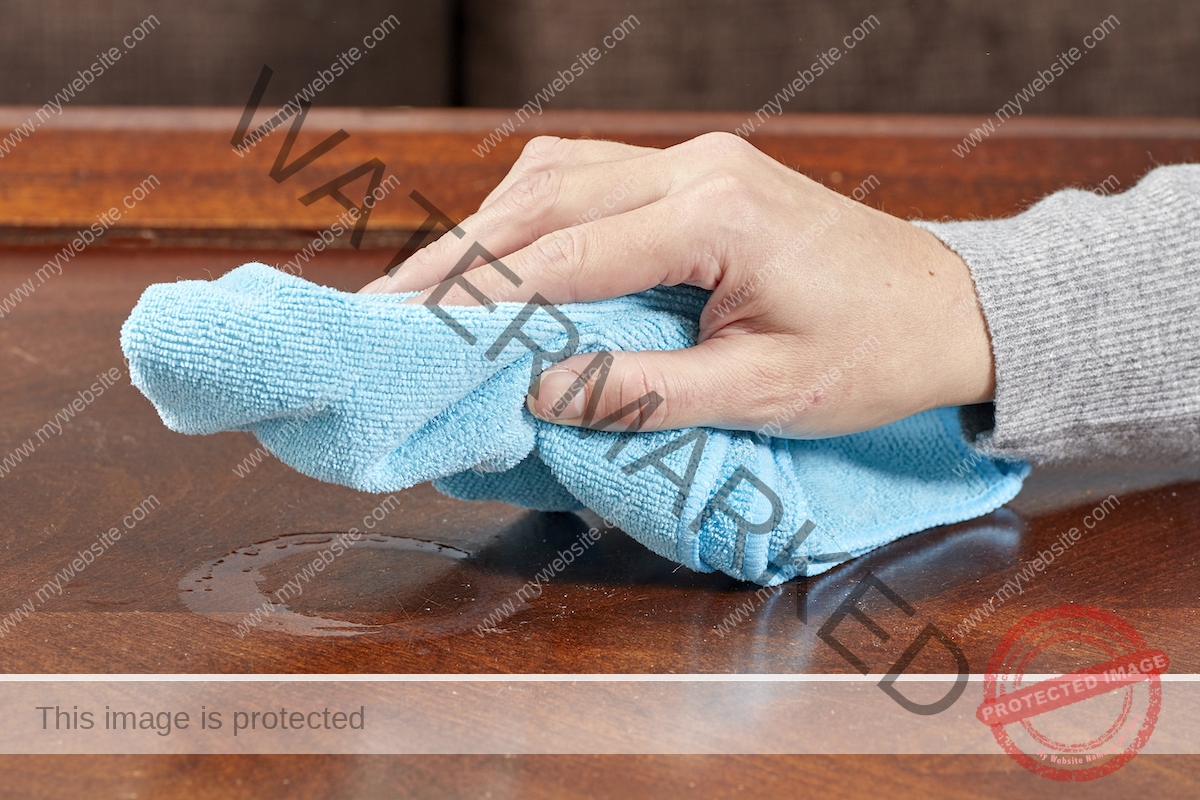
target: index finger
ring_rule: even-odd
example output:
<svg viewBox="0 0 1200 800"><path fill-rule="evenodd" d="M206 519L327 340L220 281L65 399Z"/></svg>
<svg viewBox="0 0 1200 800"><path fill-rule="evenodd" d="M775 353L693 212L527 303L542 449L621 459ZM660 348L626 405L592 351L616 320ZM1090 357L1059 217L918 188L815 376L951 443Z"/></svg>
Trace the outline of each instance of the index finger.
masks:
<svg viewBox="0 0 1200 800"><path fill-rule="evenodd" d="M476 213L459 223L460 230L468 222L487 218L485 211L517 184L533 175L559 169L594 166L634 159L662 151L658 149L600 140L576 140L547 136L538 136L528 142L521 155L505 177L487 196ZM389 291L410 291L429 287L448 273L460 250L465 249L466 243L460 247L456 237L448 231L394 268L386 275L372 281L360 289L359 293L373 293ZM430 252L444 250L454 255L441 271L441 277L428 273L437 271L437 265L430 265L418 275L406 276L398 281L393 278L401 270L426 260ZM501 258L512 251L503 247L498 250ZM527 244L533 239L527 239L519 245ZM489 242L489 246L495 248L495 243Z"/></svg>
<svg viewBox="0 0 1200 800"><path fill-rule="evenodd" d="M707 231L698 225L694 216L681 214L678 206L669 197L615 216L552 232L505 258L490 258L477 242L474 255L485 257L487 264L468 270L463 265L435 286L403 302L411 304L421 303L431 307L459 305L492 305L498 302L535 302L541 304L560 304L597 301L637 293L658 285L688 284L712 289L720 279L724 255L709 252ZM663 237L663 230L672 230L672 236Z"/></svg>

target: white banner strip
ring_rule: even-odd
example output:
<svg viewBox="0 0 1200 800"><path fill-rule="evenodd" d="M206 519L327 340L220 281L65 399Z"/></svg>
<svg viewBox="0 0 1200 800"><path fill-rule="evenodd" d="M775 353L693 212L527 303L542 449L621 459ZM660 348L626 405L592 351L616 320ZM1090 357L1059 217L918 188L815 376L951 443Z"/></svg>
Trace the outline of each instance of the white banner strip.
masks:
<svg viewBox="0 0 1200 800"><path fill-rule="evenodd" d="M642 673L479 674L475 673L383 674L348 673L338 674L258 673L235 674L223 673L206 674L191 673L63 673L59 674L0 674L0 681L41 682L280 682L581 682L589 681L610 682L854 682L877 684L887 676L883 674L835 673L810 674L806 673L682 673L678 674ZM952 673L905 674L896 677L899 682L953 682L959 677ZM1200 672L1159 675L1162 681L1200 681ZM1041 681L1059 677L1059 674L1026 674L1026 681ZM987 676L983 674L968 674L964 679L973 683L985 682Z"/></svg>
<svg viewBox="0 0 1200 800"><path fill-rule="evenodd" d="M307 675L199 676L72 676L0 681L0 703L6 718L0 729L0 752L7 754L66 753L118 754L297 753L362 754L994 754L1002 752L993 729L976 718L986 686L978 679L956 684L953 675L940 680L921 675L885 688L867 676L579 676L315 676ZM1048 741L1095 742L1107 735L1117 743L1128 720L1153 719L1153 729L1142 752L1200 754L1196 720L1200 711L1200 682L1168 679L1155 686L1143 680L1007 725L1013 740L1021 744L1026 722ZM943 712L926 716L904 708L928 706L962 691Z"/></svg>

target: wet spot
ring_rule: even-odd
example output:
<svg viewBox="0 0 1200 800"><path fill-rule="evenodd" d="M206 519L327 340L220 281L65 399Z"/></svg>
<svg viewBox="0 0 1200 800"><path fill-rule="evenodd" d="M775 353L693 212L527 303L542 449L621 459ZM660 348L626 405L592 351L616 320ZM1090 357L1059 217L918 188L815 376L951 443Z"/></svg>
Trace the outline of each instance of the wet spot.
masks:
<svg viewBox="0 0 1200 800"><path fill-rule="evenodd" d="M481 579L487 568L473 561L468 552L438 542L377 534L353 540L343 533L293 533L269 541L253 543L199 566L180 581L181 601L192 611L233 626L244 635L265 632L324 637L383 636L412 640L444 636L470 630L515 590L512 579L484 581L494 587L487 597L467 596L462 587ZM192 587L204 585L203 593Z"/></svg>

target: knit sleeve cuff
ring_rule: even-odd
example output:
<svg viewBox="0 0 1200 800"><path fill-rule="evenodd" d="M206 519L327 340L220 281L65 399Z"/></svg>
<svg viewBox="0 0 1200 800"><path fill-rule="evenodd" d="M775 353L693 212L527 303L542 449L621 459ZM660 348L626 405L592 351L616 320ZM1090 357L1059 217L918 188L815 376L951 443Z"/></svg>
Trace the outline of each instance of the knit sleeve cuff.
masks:
<svg viewBox="0 0 1200 800"><path fill-rule="evenodd" d="M987 221L914 222L953 249L969 265L991 338L996 374L995 409L975 406L961 410L964 430L980 450L994 456L1022 458L1036 463L1067 462L1173 464L1200 459L1200 166L1160 167L1126 193L1105 198L1079 190L1060 191L1013 218Z"/></svg>

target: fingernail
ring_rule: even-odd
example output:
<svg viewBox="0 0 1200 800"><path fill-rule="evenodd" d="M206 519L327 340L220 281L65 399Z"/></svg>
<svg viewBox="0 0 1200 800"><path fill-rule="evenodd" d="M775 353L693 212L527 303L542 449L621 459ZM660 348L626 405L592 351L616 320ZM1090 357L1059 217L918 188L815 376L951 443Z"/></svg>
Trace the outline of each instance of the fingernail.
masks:
<svg viewBox="0 0 1200 800"><path fill-rule="evenodd" d="M547 421L565 423L580 419L583 415L587 400L586 388L579 388L573 397L567 397L568 392L578 379L578 375L568 370L552 370L542 373L536 386L527 399L527 406L534 415Z"/></svg>
<svg viewBox="0 0 1200 800"><path fill-rule="evenodd" d="M377 293L382 293L387 281L386 277L381 277L372 281L360 289L358 293L372 294Z"/></svg>

